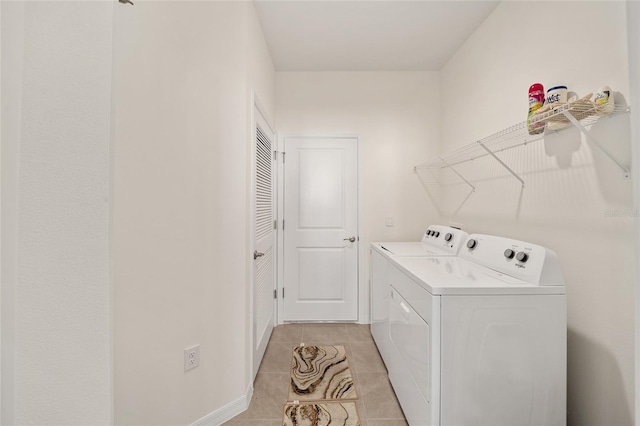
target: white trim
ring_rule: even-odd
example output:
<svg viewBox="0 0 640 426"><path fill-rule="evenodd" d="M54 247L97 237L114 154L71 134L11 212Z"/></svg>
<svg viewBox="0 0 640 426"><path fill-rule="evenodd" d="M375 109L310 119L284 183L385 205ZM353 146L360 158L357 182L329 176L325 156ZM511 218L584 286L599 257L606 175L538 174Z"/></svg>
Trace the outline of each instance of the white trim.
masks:
<svg viewBox="0 0 640 426"><path fill-rule="evenodd" d="M283 165L284 141L285 137L290 137L287 135L278 135L277 144L278 156L278 160L276 164L277 172L277 197L277 207L276 212L277 230L276 234L277 254L276 290L277 292L277 324L283 324L283 310L282 289L284 284L283 280L284 262L284 230L283 223L284 201L284 163Z"/></svg>
<svg viewBox="0 0 640 426"><path fill-rule="evenodd" d="M370 311L370 287L369 282L366 278L368 269L365 262L368 245L364 239L364 181L362 177L363 169L363 150L364 144L361 136L356 136L358 142L357 153L357 165L358 169L357 178L357 188L358 198L357 202L358 218L358 234L359 238L358 269L359 300L358 307L358 324L371 324Z"/></svg>
<svg viewBox="0 0 640 426"><path fill-rule="evenodd" d="M256 141L256 128L258 124L258 119L257 114L261 114L261 120L267 127L273 138L274 144L277 144L277 139L272 125L267 116L266 111L263 107L256 93L252 90L250 94L250 147L249 145L250 159L249 191L249 251L247 259L249 264L249 287L248 291L249 303L249 335L248 340L250 380L253 382L257 373L257 368L254 372L254 355L256 343L254 340L255 331L254 326L255 319L254 314L254 291L255 263L251 255L255 249L255 240L256 236L255 221L255 193L256 155L255 151ZM274 325L278 324L278 317L276 309ZM277 207L272 214L277 218ZM277 247L275 249L277 263ZM277 245L277 236L274 242Z"/></svg>
<svg viewBox="0 0 640 426"><path fill-rule="evenodd" d="M272 134L276 133L271 123L273 122L269 116L266 109L264 108L262 103L256 93L252 90L251 95L252 107L258 110L264 119L264 120L269 128L269 130ZM252 116L254 126L255 124L255 117L252 110ZM255 129L255 126L252 128Z"/></svg>
<svg viewBox="0 0 640 426"><path fill-rule="evenodd" d="M363 139L359 133L311 134L287 133L278 136L278 149L280 153L285 152L285 139L290 138L329 139L343 139L350 138L356 140L357 150L357 215L359 244L358 245L358 316L357 323L366 324L370 323L370 314L368 297L369 291L365 278L366 274L364 262L365 256L365 244L362 238L364 233L363 166ZM283 300L282 296L284 263L284 236L282 224L284 208L284 167L281 167L282 163L281 156L279 156L278 165L278 178L277 193L278 205L277 212L278 230L277 234L278 256L277 278L278 308L277 324L283 324ZM286 159L284 165L286 166Z"/></svg>
<svg viewBox="0 0 640 426"><path fill-rule="evenodd" d="M253 384L250 382L244 395L196 421L190 425L193 426L218 426L247 410L251 400L253 392Z"/></svg>
<svg viewBox="0 0 640 426"><path fill-rule="evenodd" d="M256 167L255 149L256 139L256 122L257 96L253 90L250 92L250 126L249 130L250 138L249 151L250 157L249 180L249 203L249 239L248 244L249 250L247 256L249 274L248 303L249 309L248 313L249 321L248 351L249 369L250 374L249 379L252 384L256 373L253 368L254 360L254 348L255 344L254 339L254 323L255 319L254 310L254 291L255 263L252 259L251 253L255 251L255 237L256 233L255 224L255 190L254 179Z"/></svg>

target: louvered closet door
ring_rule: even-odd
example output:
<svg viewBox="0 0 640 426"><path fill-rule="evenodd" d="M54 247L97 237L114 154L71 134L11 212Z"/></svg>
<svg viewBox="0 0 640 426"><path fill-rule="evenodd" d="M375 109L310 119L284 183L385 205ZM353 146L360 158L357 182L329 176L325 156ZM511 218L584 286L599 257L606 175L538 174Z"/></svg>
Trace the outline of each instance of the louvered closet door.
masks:
<svg viewBox="0 0 640 426"><path fill-rule="evenodd" d="M258 370L275 323L275 301L274 297L275 281L274 195L274 183L273 134L260 114L256 111L257 122L255 144L255 173L254 177L255 197L255 237L253 299L253 342L254 346L253 365L254 378Z"/></svg>

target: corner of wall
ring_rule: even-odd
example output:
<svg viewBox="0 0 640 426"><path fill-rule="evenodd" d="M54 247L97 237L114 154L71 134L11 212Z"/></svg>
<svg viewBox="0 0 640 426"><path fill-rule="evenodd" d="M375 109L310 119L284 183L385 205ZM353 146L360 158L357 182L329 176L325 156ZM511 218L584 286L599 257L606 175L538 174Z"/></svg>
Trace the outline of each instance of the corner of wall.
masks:
<svg viewBox="0 0 640 426"><path fill-rule="evenodd" d="M205 416L190 425L191 426L217 426L222 424L245 411L248 409L253 393L253 383L250 381L247 386L245 394L234 400L224 406Z"/></svg>
<svg viewBox="0 0 640 426"><path fill-rule="evenodd" d="M627 1L627 28L629 59L630 93L630 103L633 107L631 111L631 138L632 154L631 165L633 181L635 240L635 277L636 309L635 316L636 320L635 333L635 424L640 423L640 292L640 217L638 213L640 209L640 156L640 101L640 83L637 78L631 77L640 75L640 29L637 24L640 20L640 2L634 1Z"/></svg>
<svg viewBox="0 0 640 426"><path fill-rule="evenodd" d="M21 131L21 119L19 113L22 103L22 74L24 6L23 2L0 2L1 18L1 32L2 53L0 65L2 94L0 107L2 119L0 155L0 192L1 196L0 207L1 256L0 261L0 319L1 333L0 374L1 378L0 405L0 424L15 424L15 285L17 264L16 253L17 237L18 143Z"/></svg>

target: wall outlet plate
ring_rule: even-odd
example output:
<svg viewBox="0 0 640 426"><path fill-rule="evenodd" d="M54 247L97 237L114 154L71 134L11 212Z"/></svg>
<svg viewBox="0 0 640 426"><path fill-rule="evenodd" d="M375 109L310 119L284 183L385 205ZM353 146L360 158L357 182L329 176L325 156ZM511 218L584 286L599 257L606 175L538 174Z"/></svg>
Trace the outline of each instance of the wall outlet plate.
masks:
<svg viewBox="0 0 640 426"><path fill-rule="evenodd" d="M199 344L184 349L184 372L188 371L199 366L200 362L200 349Z"/></svg>

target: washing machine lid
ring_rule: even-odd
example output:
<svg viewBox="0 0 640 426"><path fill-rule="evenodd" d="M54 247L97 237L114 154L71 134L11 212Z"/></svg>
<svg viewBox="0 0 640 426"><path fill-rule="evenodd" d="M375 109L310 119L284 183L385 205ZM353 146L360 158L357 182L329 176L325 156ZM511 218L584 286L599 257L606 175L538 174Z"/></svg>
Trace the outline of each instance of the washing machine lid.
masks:
<svg viewBox="0 0 640 426"><path fill-rule="evenodd" d="M420 256L455 256L455 253L451 253L439 248L437 248L421 242L382 242L377 244L383 249L393 256L411 257Z"/></svg>
<svg viewBox="0 0 640 426"><path fill-rule="evenodd" d="M391 256L456 256L468 237L467 233L459 229L441 225L432 225L427 228L420 242L379 242L371 244L380 252L388 257Z"/></svg>
<svg viewBox="0 0 640 426"><path fill-rule="evenodd" d="M566 294L564 285L548 286L542 286L530 283L506 274L487 268L457 257L394 257L390 260L401 270L433 295L505 295L528 294Z"/></svg>

